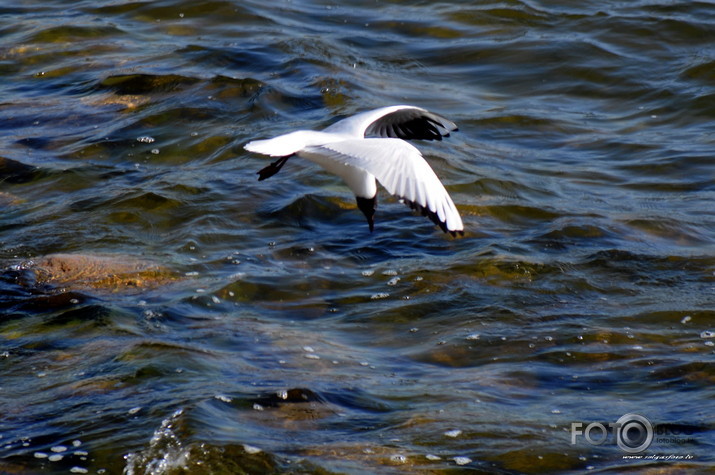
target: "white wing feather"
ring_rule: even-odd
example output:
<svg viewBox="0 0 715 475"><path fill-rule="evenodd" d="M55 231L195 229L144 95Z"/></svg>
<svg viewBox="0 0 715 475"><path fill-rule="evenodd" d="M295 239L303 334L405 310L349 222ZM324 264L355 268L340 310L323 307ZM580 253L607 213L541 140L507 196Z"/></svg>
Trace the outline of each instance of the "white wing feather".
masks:
<svg viewBox="0 0 715 475"><path fill-rule="evenodd" d="M392 138L371 138L367 139L351 139L304 147L304 151L310 154L322 155L345 165L363 169L376 177L388 192L418 205L435 214L446 226L449 231L463 231L463 224L459 214L451 198L435 173L416 148L403 140Z"/></svg>
<svg viewBox="0 0 715 475"><path fill-rule="evenodd" d="M252 152L275 157L289 156L298 152L307 146L315 144L319 144L342 139L333 135L318 131L298 130L269 139L252 141L244 146L245 149Z"/></svg>

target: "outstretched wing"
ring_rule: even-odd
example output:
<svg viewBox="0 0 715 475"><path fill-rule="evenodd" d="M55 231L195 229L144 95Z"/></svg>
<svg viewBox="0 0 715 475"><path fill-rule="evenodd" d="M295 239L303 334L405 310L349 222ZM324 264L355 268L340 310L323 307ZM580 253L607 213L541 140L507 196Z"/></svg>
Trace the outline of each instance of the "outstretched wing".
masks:
<svg viewBox="0 0 715 475"><path fill-rule="evenodd" d="M411 207L420 211L427 216L444 231L454 235L458 233L463 234L463 224L459 214L452 200L437 176L416 148L408 143L396 138L369 138L342 141L306 147L305 152L321 155L348 166L360 168L375 176L388 192L401 198Z"/></svg>
<svg viewBox="0 0 715 475"><path fill-rule="evenodd" d="M450 132L458 130L457 125L453 122L439 115L418 107L406 105L390 106L364 112L340 121L325 129L326 132L346 133L355 137L374 137L431 140L439 140L450 135Z"/></svg>

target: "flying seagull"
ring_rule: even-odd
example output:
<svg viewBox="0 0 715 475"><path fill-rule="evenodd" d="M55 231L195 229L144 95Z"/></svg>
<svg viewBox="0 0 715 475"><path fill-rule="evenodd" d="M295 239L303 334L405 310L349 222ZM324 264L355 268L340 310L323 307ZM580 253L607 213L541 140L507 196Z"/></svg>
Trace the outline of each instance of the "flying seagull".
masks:
<svg viewBox="0 0 715 475"><path fill-rule="evenodd" d="M252 141L245 145L247 151L280 158L258 172L260 182L278 173L289 158L295 155L311 161L342 178L355 195L358 207L366 216L371 233L374 227L374 216L377 205L376 178L388 192L402 199L407 205L428 217L445 232L449 232L453 236L464 234L461 218L452 200L437 176L418 150L404 139L441 140L457 129L456 124L441 116L418 107L406 105L395 105L364 112L341 120L321 131L299 130L269 139Z"/></svg>

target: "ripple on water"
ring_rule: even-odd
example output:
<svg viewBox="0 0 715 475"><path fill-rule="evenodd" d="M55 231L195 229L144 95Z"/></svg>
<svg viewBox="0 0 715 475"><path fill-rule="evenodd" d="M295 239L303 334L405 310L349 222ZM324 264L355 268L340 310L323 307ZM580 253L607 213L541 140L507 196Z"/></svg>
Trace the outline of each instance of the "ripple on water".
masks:
<svg viewBox="0 0 715 475"><path fill-rule="evenodd" d="M710 469L712 425L703 409L713 400L713 289L712 138L715 20L708 2L503 2L465 5L454 1L345 3L228 1L98 2L84 1L4 5L0 54L0 230L0 384L14 395L0 400L2 468L15 473L324 472L358 473L467 471L537 473L636 470L611 438L598 447L568 440L571 422L613 422L630 411L689 431L692 442L653 442L652 453L692 454L694 462L638 462L641 470L699 471ZM245 153L245 142L301 128L318 129L367 108L410 102L446 115L461 127L445 141L416 144L452 195L466 223L466 236L454 240L382 192L374 232L370 233L350 191L336 178L301 160L291 161L277 177L258 183L255 174L269 159Z"/></svg>

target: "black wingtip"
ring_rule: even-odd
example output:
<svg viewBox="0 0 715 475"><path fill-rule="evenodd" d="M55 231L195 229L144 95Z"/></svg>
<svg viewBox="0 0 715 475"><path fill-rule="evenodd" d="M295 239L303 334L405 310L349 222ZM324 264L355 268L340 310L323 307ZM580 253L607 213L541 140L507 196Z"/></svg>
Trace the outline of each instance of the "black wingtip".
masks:
<svg viewBox="0 0 715 475"><path fill-rule="evenodd" d="M449 233L453 237L464 236L464 230L451 230L447 228L446 222L440 220L439 216L434 212L414 202L409 200L403 199L404 203L408 205L412 209L417 211L423 216L427 217L445 233Z"/></svg>
<svg viewBox="0 0 715 475"><path fill-rule="evenodd" d="M381 117L368 126L365 131L365 136L389 137L407 140L417 139L442 141L443 137L449 137L449 133L458 130L456 124L441 116L418 108L406 107L394 111Z"/></svg>

